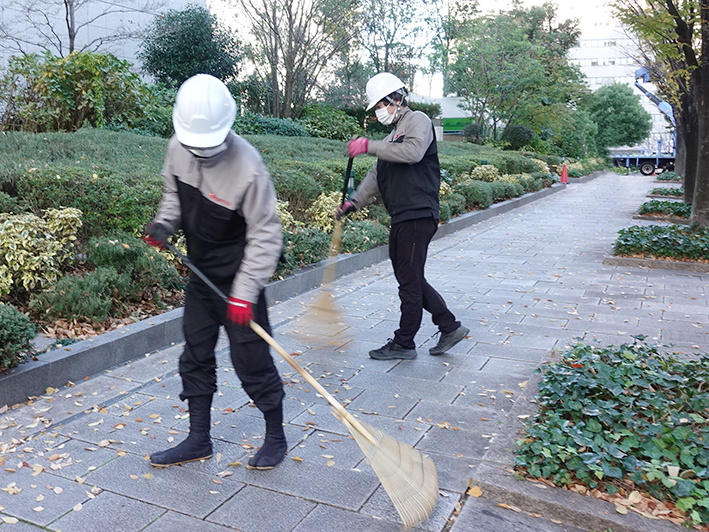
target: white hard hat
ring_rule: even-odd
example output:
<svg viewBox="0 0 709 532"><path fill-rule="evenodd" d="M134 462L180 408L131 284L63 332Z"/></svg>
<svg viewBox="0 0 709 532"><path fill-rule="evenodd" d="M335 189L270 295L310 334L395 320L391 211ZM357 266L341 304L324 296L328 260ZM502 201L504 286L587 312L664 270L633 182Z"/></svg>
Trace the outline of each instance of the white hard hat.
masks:
<svg viewBox="0 0 709 532"><path fill-rule="evenodd" d="M368 82L366 86L366 92L368 100L368 105L367 110L369 110L375 106L378 102L390 94L405 88L404 83L396 76L387 72L383 72L372 77Z"/></svg>
<svg viewBox="0 0 709 532"><path fill-rule="evenodd" d="M178 91L173 112L173 123L177 139L184 145L197 148L206 148L218 146L224 141L234 121L236 114L236 104L229 91L222 81L208 74L198 74L186 80L181 86Z"/></svg>

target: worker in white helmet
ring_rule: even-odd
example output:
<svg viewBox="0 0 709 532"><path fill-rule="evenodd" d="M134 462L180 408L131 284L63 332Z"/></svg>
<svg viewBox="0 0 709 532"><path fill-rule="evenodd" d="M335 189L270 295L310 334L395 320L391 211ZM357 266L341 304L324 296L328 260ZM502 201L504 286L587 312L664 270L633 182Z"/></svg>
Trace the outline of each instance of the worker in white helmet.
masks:
<svg viewBox="0 0 709 532"><path fill-rule="evenodd" d="M335 215L339 218L371 203L378 192L391 218L391 227L389 241L389 254L399 286L400 307L401 313L399 327L392 338L382 347L368 352L371 358L382 360L416 358L417 354L414 338L421 325L423 309L431 313L433 322L439 328L440 336L437 344L428 351L432 356L441 355L465 338L469 331L454 316L441 296L425 279L424 270L429 243L437 229L439 218L440 169L434 127L427 115L419 111L411 111L407 105L407 91L403 82L392 73L379 73L369 80L366 87L368 110L374 108L379 123L394 126L392 131L382 142L360 137L350 141L347 146L350 157L367 154L378 158L357 189L344 204L338 208Z"/></svg>
<svg viewBox="0 0 709 532"><path fill-rule="evenodd" d="M271 469L282 461L287 450L282 411L283 386L266 343L248 326L251 319L270 333L264 289L266 282L275 271L282 249L281 225L276 210L275 191L268 171L257 149L231 130L236 114L235 102L225 85L213 76L199 74L185 81L178 91L173 113L174 135L170 141L163 170L164 194L157 215L143 237L149 244L161 248L177 229L184 230L188 252L193 264L229 297L226 303L197 276L191 275L186 291L183 322L185 347L178 363L183 387L180 398L188 401L190 417L189 435L178 446L150 455L151 464L160 467L209 458L213 455L210 433L210 412L213 394L217 391L215 349L221 324L229 337L232 362L245 391L265 416L266 435L263 445L247 464L254 469Z"/></svg>

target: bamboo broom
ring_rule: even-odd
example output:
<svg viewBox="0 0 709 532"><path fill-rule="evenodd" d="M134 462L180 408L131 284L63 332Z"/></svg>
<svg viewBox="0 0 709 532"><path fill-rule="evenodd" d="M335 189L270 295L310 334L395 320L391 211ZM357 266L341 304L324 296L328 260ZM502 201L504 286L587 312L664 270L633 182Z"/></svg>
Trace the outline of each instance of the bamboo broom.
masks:
<svg viewBox="0 0 709 532"><path fill-rule="evenodd" d="M328 258L324 270L323 279L319 296L311 306L314 312L315 316L319 322L331 323L339 320L339 315L333 303L331 293L329 289L330 284L335 280L336 275L337 263L341 242L341 233L343 224L342 220L336 220L331 241ZM353 157L350 156L344 176L341 204L345 202L347 195L348 182L353 164Z"/></svg>
<svg viewBox="0 0 709 532"><path fill-rule="evenodd" d="M377 476L400 516L405 527L410 528L427 519L437 504L438 494L438 478L435 465L430 457L421 453L410 445L400 442L381 431L362 422L353 416L314 378L306 371L257 323L251 321L250 326L259 336L271 346L333 406L333 414L344 424L359 446ZM227 302L227 296L180 252L169 242L166 246L176 255L221 298Z"/></svg>

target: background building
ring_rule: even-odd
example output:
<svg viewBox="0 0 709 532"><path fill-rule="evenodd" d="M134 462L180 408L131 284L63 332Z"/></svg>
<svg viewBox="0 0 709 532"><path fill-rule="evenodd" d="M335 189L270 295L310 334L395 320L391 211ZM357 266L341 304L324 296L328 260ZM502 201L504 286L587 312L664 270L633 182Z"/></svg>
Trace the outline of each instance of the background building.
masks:
<svg viewBox="0 0 709 532"><path fill-rule="evenodd" d="M642 66L638 58L639 52L633 41L613 19L606 19L584 29L578 46L570 50L569 56L571 62L579 66L583 73L587 76L590 89L594 91L604 85L615 83L621 83L632 87L635 93L640 96L642 105L652 116L653 123L651 136L638 146L630 147L619 147L609 150L613 152L657 152L659 140L661 143L661 152L668 153L673 150L673 135L670 122L652 101L639 89L635 86L635 72ZM654 94L657 89L650 83L641 83L643 87Z"/></svg>
<svg viewBox="0 0 709 532"><path fill-rule="evenodd" d="M148 28L157 13L171 9L182 10L189 4L207 7L206 0L84 0L73 4L77 5L75 27L87 24L78 31L75 49L79 50L93 42L88 49L96 52L96 45L99 44L98 51L113 54L120 59L127 60L135 65L134 70L138 71L140 66L136 57L142 37L123 39L113 42L100 42L119 28L124 28L140 34ZM0 0L0 26L6 27L11 35L16 35L27 41L39 43L43 40L33 25L23 20L22 7L27 6L36 11L38 17L46 15L48 23L62 41L68 43L68 32L66 27L64 2L60 0L53 0L38 2L34 0ZM0 38L0 70L7 68L7 60L16 53L10 40ZM26 43L22 45L25 52L43 52L46 47ZM49 48L55 55L59 55L57 48ZM147 8L146 12L140 12L142 8ZM125 12L114 12L122 9ZM138 11L130 11L133 7ZM63 56L69 52L64 50Z"/></svg>

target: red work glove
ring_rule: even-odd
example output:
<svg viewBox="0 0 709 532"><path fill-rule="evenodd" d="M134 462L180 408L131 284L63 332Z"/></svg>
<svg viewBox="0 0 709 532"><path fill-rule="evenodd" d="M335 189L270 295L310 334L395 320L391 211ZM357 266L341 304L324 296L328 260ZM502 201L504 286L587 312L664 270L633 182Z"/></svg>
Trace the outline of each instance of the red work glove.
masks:
<svg viewBox="0 0 709 532"><path fill-rule="evenodd" d="M354 157L361 154L366 154L368 149L368 139L363 137L359 137L349 141L347 145L347 149L349 157Z"/></svg>
<svg viewBox="0 0 709 532"><path fill-rule="evenodd" d="M153 223L148 225L142 238L148 245L161 249L165 248L168 239L170 235L165 226L159 223Z"/></svg>
<svg viewBox="0 0 709 532"><path fill-rule="evenodd" d="M228 298L227 317L228 319L237 325L242 326L248 326L250 321L254 319L254 316L252 308L252 303L239 299L231 297Z"/></svg>
<svg viewBox="0 0 709 532"><path fill-rule="evenodd" d="M350 213L356 211L354 204L349 201L345 201L343 204L335 209L335 218L338 220Z"/></svg>

